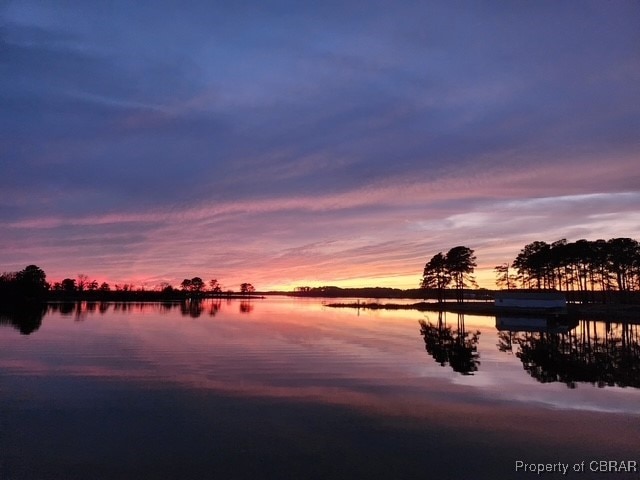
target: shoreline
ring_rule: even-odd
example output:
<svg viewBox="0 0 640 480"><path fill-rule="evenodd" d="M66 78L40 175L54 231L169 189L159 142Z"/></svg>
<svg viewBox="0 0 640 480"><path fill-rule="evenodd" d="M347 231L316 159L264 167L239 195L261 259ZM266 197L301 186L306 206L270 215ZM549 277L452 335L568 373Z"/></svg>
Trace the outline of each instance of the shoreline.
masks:
<svg viewBox="0 0 640 480"><path fill-rule="evenodd" d="M332 303L324 305L333 308L347 308L377 310L411 310L429 312L442 312L488 316L497 316L501 315L512 316L566 316L579 319L609 321L616 320L623 320L628 323L640 323L640 305L622 304L568 304L566 310L561 312L550 310L527 308L510 308L496 307L492 302L472 302L466 303L444 302L440 304L429 302L419 302L411 304L403 304L368 302L352 302L350 303Z"/></svg>
<svg viewBox="0 0 640 480"><path fill-rule="evenodd" d="M597 320L607 322L621 320L627 323L640 324L640 304L611 303L607 304L591 303L569 303L562 311L530 308L512 308L496 307L492 301L452 302L439 303L422 301L404 304L394 303L384 303L371 299L361 301L324 303L324 306L332 308L347 308L369 310L411 310L425 312L444 312L485 316L560 317L564 316L576 319ZM68 303L83 302L102 303L177 303L207 300L242 300L246 301L266 299L272 295L259 292L249 295L234 293L197 296L163 295L158 292L109 292L108 294L78 295L56 295L40 299L26 299L22 301L0 301L0 311L9 311L19 308L52 303ZM327 297L312 297L318 299ZM296 297L284 294L285 296Z"/></svg>

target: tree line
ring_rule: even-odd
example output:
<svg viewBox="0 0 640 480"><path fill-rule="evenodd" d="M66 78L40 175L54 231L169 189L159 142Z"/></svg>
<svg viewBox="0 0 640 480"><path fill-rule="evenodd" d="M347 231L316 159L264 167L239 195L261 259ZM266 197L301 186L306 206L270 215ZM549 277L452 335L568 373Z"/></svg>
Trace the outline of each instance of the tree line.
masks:
<svg viewBox="0 0 640 480"><path fill-rule="evenodd" d="M19 272L5 272L0 275L0 300L7 302L23 302L44 300L48 298L61 298L73 296L92 298L156 298L170 298L201 297L209 294L213 295L234 294L235 292L229 289L223 292L223 288L217 279L211 279L207 284L200 276L182 280L179 289L164 281L153 290L147 290L129 283L111 285L106 282L91 281L86 274L80 274L75 278L68 278L51 283L47 282L44 270L35 265L29 265ZM257 291L251 283L245 282L240 285L240 294L249 295Z"/></svg>
<svg viewBox="0 0 640 480"><path fill-rule="evenodd" d="M630 238L613 238L608 240L601 239L593 241L583 239L572 242L562 239L549 244L543 241L536 241L525 245L512 262L499 265L494 268L497 275L496 283L500 288L552 289L569 292L581 292L583 297L590 294L592 298L599 296L605 302L607 298L606 292L621 292L623 300L628 297L629 292L640 290L640 242Z"/></svg>
<svg viewBox="0 0 640 480"><path fill-rule="evenodd" d="M0 275L0 299L6 300L10 299L30 301L42 299L46 294L50 286L47 282L45 272L39 267L35 265L29 265L22 270L17 272L6 272Z"/></svg>
<svg viewBox="0 0 640 480"><path fill-rule="evenodd" d="M551 243L535 241L524 246L513 261L495 266L496 284L500 289L512 289L555 290L569 292L574 300L606 302L613 299L623 302L629 301L632 292L640 291L640 242L630 238L614 238L607 240L590 241L583 239L572 242L562 239ZM463 302L465 290L470 287L478 288L472 273L477 265L474 250L464 246L452 247L446 254L440 252L433 256L425 265L420 285L421 289L434 293L440 303L453 288L457 302Z"/></svg>

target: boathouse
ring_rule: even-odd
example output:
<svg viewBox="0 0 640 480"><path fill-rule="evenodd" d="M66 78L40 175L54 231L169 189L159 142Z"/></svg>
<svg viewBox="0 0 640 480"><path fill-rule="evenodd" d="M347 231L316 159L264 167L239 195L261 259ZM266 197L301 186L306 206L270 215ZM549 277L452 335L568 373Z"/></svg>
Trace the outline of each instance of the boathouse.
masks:
<svg viewBox="0 0 640 480"><path fill-rule="evenodd" d="M495 308L536 310L545 311L566 311L566 299L565 295L559 292L551 291L503 291L495 293Z"/></svg>

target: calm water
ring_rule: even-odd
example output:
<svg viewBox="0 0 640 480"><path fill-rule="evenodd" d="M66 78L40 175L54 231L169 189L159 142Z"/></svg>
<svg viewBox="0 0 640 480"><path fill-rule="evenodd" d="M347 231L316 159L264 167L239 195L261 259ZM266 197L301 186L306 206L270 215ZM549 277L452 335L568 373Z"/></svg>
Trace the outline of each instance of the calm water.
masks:
<svg viewBox="0 0 640 480"><path fill-rule="evenodd" d="M0 479L183 479L334 478L357 479L430 478L475 479L528 478L640 478L640 473L591 472L599 460L634 461L640 466L640 328L584 321L567 327L526 320L433 314L405 311L362 311L325 308L319 300L271 298L250 302L204 302L201 306L93 304L51 306L41 320L37 314L24 321L2 317L0 328ZM585 461L585 472L551 473L516 472L516 462L572 465Z"/></svg>

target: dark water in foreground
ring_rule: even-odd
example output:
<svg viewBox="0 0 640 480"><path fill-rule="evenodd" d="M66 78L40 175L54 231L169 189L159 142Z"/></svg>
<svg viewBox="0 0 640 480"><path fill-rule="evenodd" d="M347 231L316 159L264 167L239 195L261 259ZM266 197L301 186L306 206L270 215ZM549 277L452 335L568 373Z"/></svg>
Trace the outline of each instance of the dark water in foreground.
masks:
<svg viewBox="0 0 640 480"><path fill-rule="evenodd" d="M4 317L0 326L0 479L192 479L327 478L362 479L640 478L640 328L582 321L576 326L560 326L513 319L452 315L439 319L437 315L406 311L362 311L329 309L316 300L272 298L253 302L206 302L200 307L163 306L158 304L56 306L27 329ZM639 472L604 472L600 460L637 462ZM515 471L517 462L546 464L557 470L568 466L567 473Z"/></svg>

